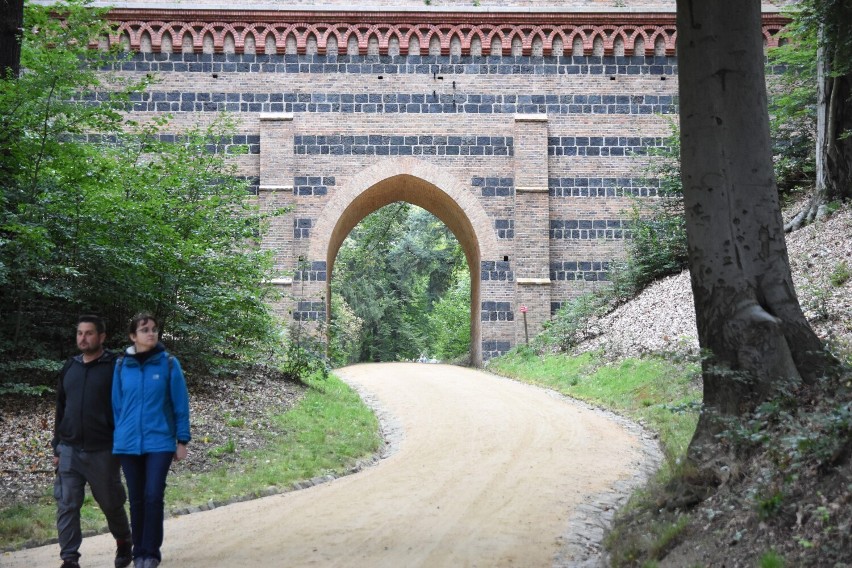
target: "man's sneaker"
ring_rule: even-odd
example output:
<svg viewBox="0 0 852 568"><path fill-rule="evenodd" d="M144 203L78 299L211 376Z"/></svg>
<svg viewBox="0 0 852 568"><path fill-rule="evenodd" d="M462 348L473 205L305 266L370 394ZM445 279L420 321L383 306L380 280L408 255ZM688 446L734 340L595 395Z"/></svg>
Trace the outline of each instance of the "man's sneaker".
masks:
<svg viewBox="0 0 852 568"><path fill-rule="evenodd" d="M80 568L80 566L78 562L69 560L64 560L63 563L60 568Z"/></svg>
<svg viewBox="0 0 852 568"><path fill-rule="evenodd" d="M125 568L130 565L133 560L132 555L132 544L128 541L117 541L116 554L114 564L115 568Z"/></svg>

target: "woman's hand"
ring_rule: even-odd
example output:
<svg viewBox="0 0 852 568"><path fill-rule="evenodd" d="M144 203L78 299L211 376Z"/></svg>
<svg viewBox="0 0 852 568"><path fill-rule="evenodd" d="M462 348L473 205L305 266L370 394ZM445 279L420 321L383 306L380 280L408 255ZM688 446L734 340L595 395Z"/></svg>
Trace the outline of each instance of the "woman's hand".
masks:
<svg viewBox="0 0 852 568"><path fill-rule="evenodd" d="M187 457L188 451L186 444L177 443L177 448L175 454L175 461L181 461Z"/></svg>

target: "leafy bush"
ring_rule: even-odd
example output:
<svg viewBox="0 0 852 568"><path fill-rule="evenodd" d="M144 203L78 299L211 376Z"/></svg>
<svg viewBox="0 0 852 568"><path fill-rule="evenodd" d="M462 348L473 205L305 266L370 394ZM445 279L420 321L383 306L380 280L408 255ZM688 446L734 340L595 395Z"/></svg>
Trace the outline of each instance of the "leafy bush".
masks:
<svg viewBox="0 0 852 568"><path fill-rule="evenodd" d="M233 136L238 124L225 115L204 127L189 128L176 136L167 116L140 125L122 115L133 93L144 91L154 79L146 76L136 80L114 77L102 71L125 57L118 51L89 50L87 46L110 31L102 11L91 10L85 0L70 0L49 6L26 5L21 78L0 80L0 181L0 312L0 359L7 360L63 359L73 348L73 324L80 313L97 313L105 318L113 347L126 344L124 328L134 312L149 311L159 318L167 345L187 367L205 371L269 350L278 337L266 301L272 298L270 253L256 246L268 215L261 214L234 163L219 150L221 139Z"/></svg>
<svg viewBox="0 0 852 568"><path fill-rule="evenodd" d="M432 350L435 356L444 360L456 358L469 352L471 339L470 319L471 284L469 271L465 267L456 269L453 275L453 282L447 293L436 302L429 317Z"/></svg>
<svg viewBox="0 0 852 568"><path fill-rule="evenodd" d="M680 173L680 144L678 126L672 123L672 135L668 137L664 146L652 151L653 159L649 173L659 180L659 198L652 200L636 201L631 211L630 239L627 243L627 258L617 268L621 273L617 282L615 293L617 298L625 300L633 297L655 280L681 272L687 265L688 260L686 228L683 207L683 191Z"/></svg>
<svg viewBox="0 0 852 568"><path fill-rule="evenodd" d="M836 287L843 286L852 276L852 272L846 261L842 261L836 265L829 277L831 284Z"/></svg>
<svg viewBox="0 0 852 568"><path fill-rule="evenodd" d="M605 314L610 308L610 295L604 290L597 292L588 293L563 303L551 320L545 322L543 331L533 340L533 346L540 350L551 350L555 348L563 352L567 351L589 337L586 329L589 321L592 317Z"/></svg>
<svg viewBox="0 0 852 568"><path fill-rule="evenodd" d="M794 16L791 21L780 33L781 45L768 51L768 61L773 72L767 73L770 123L773 145L773 157L778 188L782 195L790 193L801 187L812 187L815 180L816 120L817 94L817 38L808 29L808 25Z"/></svg>
<svg viewBox="0 0 852 568"><path fill-rule="evenodd" d="M314 376L326 379L331 371L327 358L323 353L323 346L317 338L303 334L300 329L296 328L285 342L283 352L277 356L277 365L285 379L297 381L306 384L307 377Z"/></svg>

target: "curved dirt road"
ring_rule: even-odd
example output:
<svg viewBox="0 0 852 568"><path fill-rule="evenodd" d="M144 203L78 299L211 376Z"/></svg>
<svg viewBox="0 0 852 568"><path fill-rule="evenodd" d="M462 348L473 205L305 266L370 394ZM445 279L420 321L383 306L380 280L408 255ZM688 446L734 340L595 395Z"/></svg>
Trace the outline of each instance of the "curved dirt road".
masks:
<svg viewBox="0 0 852 568"><path fill-rule="evenodd" d="M607 491L616 481L631 478L644 458L637 436L599 413L577 406L549 392L474 370L442 365L408 364L371 364L344 368L337 373L392 416L397 433L394 451L388 458L355 474L313 487L167 520L162 566L180 568L229 566L398 568L423 567L551 567L558 555L569 517L583 498ZM0 556L0 566L12 568L59 565L57 544ZM81 550L83 567L112 567L113 543L109 534L85 539Z"/></svg>

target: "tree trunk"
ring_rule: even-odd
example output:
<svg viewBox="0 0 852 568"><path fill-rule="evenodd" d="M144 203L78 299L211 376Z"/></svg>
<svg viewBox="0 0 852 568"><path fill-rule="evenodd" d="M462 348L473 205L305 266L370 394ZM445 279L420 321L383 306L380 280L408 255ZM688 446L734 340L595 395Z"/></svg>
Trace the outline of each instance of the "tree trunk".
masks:
<svg viewBox="0 0 852 568"><path fill-rule="evenodd" d="M825 215L828 211L827 204L833 201L852 199L852 70L839 61L843 56L831 39L823 34L820 40L822 45L818 50L817 61L817 104L816 181L814 193L808 204L784 228L788 232L799 228ZM852 22L842 19L835 22L843 39L852 33ZM836 67L846 68L846 74L834 73ZM829 18L835 15L828 12L824 17Z"/></svg>
<svg viewBox="0 0 852 568"><path fill-rule="evenodd" d="M677 13L681 146L681 165L691 274L700 346L708 355L703 362L704 410L689 450L691 460L708 466L718 449L714 435L723 427L724 417L742 415L756 403L825 373L833 365L801 311L792 283L771 153L759 0L717 0L713 2L677 0Z"/></svg>
<svg viewBox="0 0 852 568"><path fill-rule="evenodd" d="M0 0L0 76L6 76L10 73L12 77L17 77L20 69L21 34L23 22L23 0Z"/></svg>

